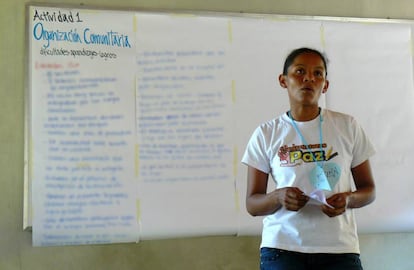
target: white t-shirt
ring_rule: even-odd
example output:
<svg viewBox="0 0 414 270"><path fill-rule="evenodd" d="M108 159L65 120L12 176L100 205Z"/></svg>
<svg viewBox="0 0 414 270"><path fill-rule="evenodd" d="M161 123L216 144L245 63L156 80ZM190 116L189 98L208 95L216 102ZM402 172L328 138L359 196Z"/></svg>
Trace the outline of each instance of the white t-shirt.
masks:
<svg viewBox="0 0 414 270"><path fill-rule="evenodd" d="M331 191L324 191L327 198L331 194L355 190L351 169L365 161L376 152L371 143L362 129L352 116L324 109L320 111L322 116L306 122L295 122L303 137L309 145L306 147L300 136L293 126L292 121L286 114L262 124L255 130L248 143L242 162L263 172L271 174L276 184L276 188L296 186L308 194L318 188L316 179L310 175L317 165L322 165L326 169ZM348 209L344 214L331 218L324 214L319 206L308 204L299 211L289 211L282 207L274 213L264 217L261 247L268 247L307 253L359 253L359 244L354 213L352 209ZM322 149L320 145L320 122L322 133ZM309 148L314 154L309 153Z"/></svg>

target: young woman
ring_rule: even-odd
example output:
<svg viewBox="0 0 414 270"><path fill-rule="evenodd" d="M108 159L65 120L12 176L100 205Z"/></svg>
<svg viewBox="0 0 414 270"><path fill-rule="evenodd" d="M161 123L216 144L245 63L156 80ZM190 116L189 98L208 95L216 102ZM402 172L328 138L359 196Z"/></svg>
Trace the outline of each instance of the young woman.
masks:
<svg viewBox="0 0 414 270"><path fill-rule="evenodd" d="M375 186L368 158L374 154L374 148L362 129L352 116L320 108L318 102L321 95L327 92L329 84L327 77L327 62L323 54L316 50L305 48L300 48L291 52L286 59L282 73L279 77L279 84L287 90L291 109L277 118L261 124L254 132L248 143L242 162L248 166L248 180L246 200L246 206L249 213L254 216L264 216L262 238L260 254L262 270L279 270L324 269L347 270L362 269L359 257L359 245L356 224L353 209L362 207L372 202L375 198ZM269 173L276 184L276 189L268 192L267 188ZM309 197L316 192L325 196L317 203Z"/></svg>

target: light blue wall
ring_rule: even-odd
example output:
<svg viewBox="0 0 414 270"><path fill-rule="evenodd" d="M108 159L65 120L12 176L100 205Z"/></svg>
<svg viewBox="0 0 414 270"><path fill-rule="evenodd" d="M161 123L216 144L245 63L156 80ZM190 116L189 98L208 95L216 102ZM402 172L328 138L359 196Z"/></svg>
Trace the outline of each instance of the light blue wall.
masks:
<svg viewBox="0 0 414 270"><path fill-rule="evenodd" d="M144 241L137 244L122 244L103 246L90 246L35 248L31 247L31 234L22 231L23 215L23 176L24 134L25 64L25 0L1 0L0 7L1 40L0 45L0 127L0 169L1 173L0 206L0 270L28 269L32 270L55 269L138 269L142 270L173 269L204 269L208 270L221 269L257 269L259 237L207 237L150 241ZM174 1L162 0L117 0L87 0L82 3L91 6L167 9L283 14L292 15L330 16L387 18L400 19L414 19L413 4L410 0L396 0L392 1L380 0L296 0L226 0L178 0ZM362 259L366 270L414 270L412 250L414 243L414 233L396 233L394 234L379 234L361 235L361 243ZM79 1L67 0L66 4L79 4ZM55 0L47 3L62 3Z"/></svg>

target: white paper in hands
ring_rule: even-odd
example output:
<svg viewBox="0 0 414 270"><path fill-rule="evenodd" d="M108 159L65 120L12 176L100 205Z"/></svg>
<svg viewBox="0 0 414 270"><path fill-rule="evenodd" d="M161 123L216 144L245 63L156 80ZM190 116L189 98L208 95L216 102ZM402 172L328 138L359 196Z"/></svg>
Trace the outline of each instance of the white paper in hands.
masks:
<svg viewBox="0 0 414 270"><path fill-rule="evenodd" d="M310 198L308 202L308 204L315 205L325 205L331 208L335 208L334 207L328 204L323 190L319 189L317 189L315 190L309 194L305 194Z"/></svg>

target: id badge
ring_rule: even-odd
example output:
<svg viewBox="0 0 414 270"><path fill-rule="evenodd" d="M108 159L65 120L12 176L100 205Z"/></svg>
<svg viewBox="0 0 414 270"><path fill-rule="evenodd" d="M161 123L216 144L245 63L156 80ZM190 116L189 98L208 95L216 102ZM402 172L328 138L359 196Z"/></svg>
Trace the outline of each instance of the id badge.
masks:
<svg viewBox="0 0 414 270"><path fill-rule="evenodd" d="M331 191L331 187L326 176L324 171L322 167L318 165L316 165L314 169L311 171L310 176L310 181L313 187L316 189L328 190Z"/></svg>
<svg viewBox="0 0 414 270"><path fill-rule="evenodd" d="M310 181L312 185L315 189L321 189L331 191L334 189L340 178L341 172L341 168L335 163L326 163L322 166L316 165L315 168L311 171L310 176Z"/></svg>

